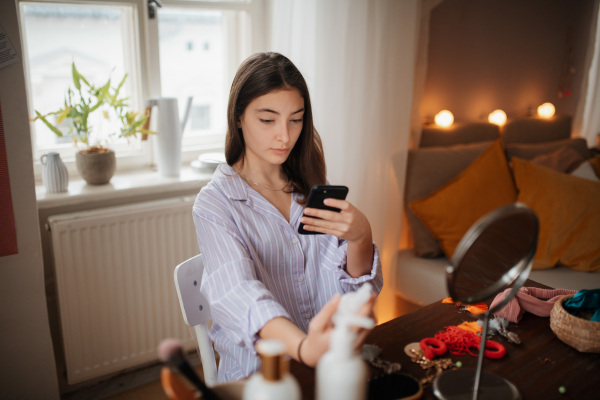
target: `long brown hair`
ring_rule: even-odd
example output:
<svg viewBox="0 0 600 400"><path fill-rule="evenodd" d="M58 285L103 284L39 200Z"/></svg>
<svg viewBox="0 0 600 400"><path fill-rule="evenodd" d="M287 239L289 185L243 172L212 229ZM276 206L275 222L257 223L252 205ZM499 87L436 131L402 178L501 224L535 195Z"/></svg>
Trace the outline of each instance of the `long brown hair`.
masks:
<svg viewBox="0 0 600 400"><path fill-rule="evenodd" d="M303 128L297 141L289 156L282 166L293 185L293 190L303 195L303 199L299 200L300 204L305 204L310 190L313 185L326 183L326 168L322 144L319 134L314 127L310 97L307 85L301 73L289 59L279 53L268 52L254 54L245 60L239 68L233 81L230 93L227 113L228 127L225 146L225 154L227 163L231 166L244 159L245 151L245 144L241 128L238 128L238 123L248 105L256 98L276 90L296 88L300 93L304 100Z"/></svg>

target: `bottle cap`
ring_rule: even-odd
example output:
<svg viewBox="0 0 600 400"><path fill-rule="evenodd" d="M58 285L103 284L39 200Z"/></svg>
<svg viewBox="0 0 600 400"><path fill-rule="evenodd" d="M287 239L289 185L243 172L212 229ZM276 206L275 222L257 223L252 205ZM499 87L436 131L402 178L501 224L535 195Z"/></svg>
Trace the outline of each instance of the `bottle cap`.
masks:
<svg viewBox="0 0 600 400"><path fill-rule="evenodd" d="M265 380L270 381L278 381L286 374L289 368L289 361L285 355L285 344L279 340L271 339L262 339L257 342L256 347L257 351L261 358L261 372Z"/></svg>

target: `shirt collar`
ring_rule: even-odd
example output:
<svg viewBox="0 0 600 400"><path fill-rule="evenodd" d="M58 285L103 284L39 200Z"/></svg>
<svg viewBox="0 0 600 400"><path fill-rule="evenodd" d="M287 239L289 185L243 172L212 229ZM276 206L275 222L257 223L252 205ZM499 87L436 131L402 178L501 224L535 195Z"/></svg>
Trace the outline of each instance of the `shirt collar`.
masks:
<svg viewBox="0 0 600 400"><path fill-rule="evenodd" d="M216 169L212 179L223 191L231 200L237 200L244 201L249 199L248 186L232 167L225 163L220 163Z"/></svg>
<svg viewBox="0 0 600 400"><path fill-rule="evenodd" d="M220 163L216 169L212 179L223 191L231 200L246 201L250 200L251 195L248 191L249 187L246 183L231 166L225 163ZM296 191L292 193L292 198L295 202L299 195Z"/></svg>

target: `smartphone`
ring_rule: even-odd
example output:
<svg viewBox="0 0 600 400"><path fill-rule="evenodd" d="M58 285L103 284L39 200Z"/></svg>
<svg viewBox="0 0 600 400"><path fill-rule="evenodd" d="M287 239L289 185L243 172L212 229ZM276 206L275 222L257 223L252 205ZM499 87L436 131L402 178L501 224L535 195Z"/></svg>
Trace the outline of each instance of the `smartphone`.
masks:
<svg viewBox="0 0 600 400"><path fill-rule="evenodd" d="M340 212L340 209L324 205L323 200L327 198L333 198L343 200L345 200L349 189L345 186L323 185L316 185L311 188L306 207L328 210L338 212ZM321 234L320 232L308 231L304 229L304 224L301 223L297 231L301 234Z"/></svg>

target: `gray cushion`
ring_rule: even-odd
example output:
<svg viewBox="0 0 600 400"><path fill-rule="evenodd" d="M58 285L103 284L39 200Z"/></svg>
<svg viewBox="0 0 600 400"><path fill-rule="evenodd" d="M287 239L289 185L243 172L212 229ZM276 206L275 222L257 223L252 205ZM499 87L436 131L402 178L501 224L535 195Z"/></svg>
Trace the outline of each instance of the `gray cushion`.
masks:
<svg viewBox="0 0 600 400"><path fill-rule="evenodd" d="M414 250L417 255L423 257L437 257L444 254L438 242L408 206L413 201L429 195L437 189L449 182L467 167L484 151L494 142L489 141L477 143L444 147L433 147L410 150L408 155L404 205L413 240Z"/></svg>
<svg viewBox="0 0 600 400"><path fill-rule="evenodd" d="M566 139L543 143L527 144L507 144L505 147L507 158L510 163L512 157L516 157L527 160L533 160L538 157L545 155L549 155L553 154L560 156L561 151L565 156L575 151L580 158L580 162L586 160L590 157L590 152L587 146L586 140L582 138L576 138L572 139ZM570 172L567 167L564 172ZM580 164L578 163L575 167Z"/></svg>
<svg viewBox="0 0 600 400"><path fill-rule="evenodd" d="M551 118L531 117L509 119L506 124L502 129L501 134L505 146L514 143L537 143L561 140L569 138L571 134L571 116L556 116Z"/></svg>

